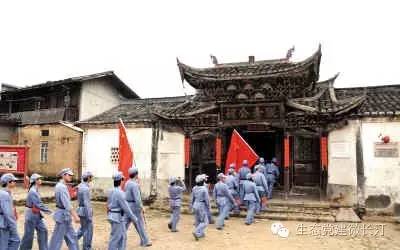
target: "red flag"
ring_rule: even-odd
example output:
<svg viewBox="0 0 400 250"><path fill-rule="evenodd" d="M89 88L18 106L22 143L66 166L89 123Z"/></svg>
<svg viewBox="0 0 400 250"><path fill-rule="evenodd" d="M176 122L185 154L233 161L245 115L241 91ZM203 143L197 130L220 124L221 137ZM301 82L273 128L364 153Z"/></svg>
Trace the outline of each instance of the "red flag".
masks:
<svg viewBox="0 0 400 250"><path fill-rule="evenodd" d="M119 129L119 161L118 170L122 172L125 178L128 178L128 170L133 164L133 152L129 143L127 136L126 129L124 125L122 120L120 118Z"/></svg>
<svg viewBox="0 0 400 250"><path fill-rule="evenodd" d="M256 163L256 162L259 157L255 152L248 144L240 135L235 129L232 134L230 144L226 161L226 173L229 168L230 163L234 163L235 165L235 170L238 171L242 164L243 160L247 160L250 168L251 167Z"/></svg>

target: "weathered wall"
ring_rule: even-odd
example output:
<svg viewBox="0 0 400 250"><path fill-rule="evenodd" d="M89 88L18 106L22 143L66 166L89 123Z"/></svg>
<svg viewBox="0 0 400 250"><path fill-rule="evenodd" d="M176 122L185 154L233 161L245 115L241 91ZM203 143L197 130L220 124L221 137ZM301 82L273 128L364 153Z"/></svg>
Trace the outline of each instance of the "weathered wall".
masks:
<svg viewBox="0 0 400 250"><path fill-rule="evenodd" d="M183 180L185 175L184 160L184 134L179 132L168 132L162 130L161 132L160 139L158 145L158 160L157 187L158 195L165 198L168 194L168 178L172 176L177 177L181 177Z"/></svg>
<svg viewBox="0 0 400 250"><path fill-rule="evenodd" d="M360 126L360 121L349 121L348 125L340 129L335 130L329 133L328 140L328 180L327 193L328 199L341 205L351 206L357 203L357 171L356 144L358 131Z"/></svg>
<svg viewBox="0 0 400 250"><path fill-rule="evenodd" d="M22 127L18 129L18 143L22 145L29 145L28 168L29 173L37 172L47 177L56 177L56 175L62 168L69 167L73 169L74 173L76 173L75 180L79 179L80 174L82 137L82 133L60 124L55 124L51 125L30 125ZM40 163L40 141L48 141L48 163ZM41 136L41 130L45 130L49 129L49 136Z"/></svg>
<svg viewBox="0 0 400 250"><path fill-rule="evenodd" d="M112 187L112 175L118 169L118 165L113 164L111 161L111 147L119 147L118 136L118 128L100 129L91 128L89 129L85 129L84 136L83 165L83 169L92 171L95 176L95 187L106 190ZM127 128L127 135L134 152L134 158L136 165L139 169L139 177L141 181L141 190L144 196L148 196L150 191L151 159L151 150L152 128Z"/></svg>
<svg viewBox="0 0 400 250"><path fill-rule="evenodd" d="M15 126L5 125L1 124L3 125L0 125L0 145L7 145L15 143L13 141L14 134L15 134L17 129L16 128Z"/></svg>
<svg viewBox="0 0 400 250"><path fill-rule="evenodd" d="M390 136L390 142L400 143L400 120L395 120L387 118L376 118L374 119L363 119L361 127L361 139L362 143L365 181L364 192L366 209L372 209L383 212L388 213L392 212L396 206L400 204L400 157L375 157L375 143L382 141L378 137L380 134ZM397 149L400 150L399 145L396 145Z"/></svg>
<svg viewBox="0 0 400 250"><path fill-rule="evenodd" d="M83 160L83 168L90 170L95 174L95 183L94 187L99 190L107 191L112 185L111 175L117 170L118 166L113 164L110 157L111 153L111 147L118 147L118 129L114 128L86 128L84 133ZM170 176L184 176L184 154L183 149L184 135L178 132L169 132L161 129L157 148L158 152L157 157L157 194L163 197L167 196L167 181ZM128 126L127 130L128 138L132 146L136 165L139 169L139 176L143 198L147 198L150 194L152 138L152 128L148 128L138 127L134 128Z"/></svg>
<svg viewBox="0 0 400 250"><path fill-rule="evenodd" d="M80 100L79 120L85 120L95 116L116 106L120 104L121 100L119 92L113 87L111 83L104 79L94 79L96 80L85 81L82 85Z"/></svg>

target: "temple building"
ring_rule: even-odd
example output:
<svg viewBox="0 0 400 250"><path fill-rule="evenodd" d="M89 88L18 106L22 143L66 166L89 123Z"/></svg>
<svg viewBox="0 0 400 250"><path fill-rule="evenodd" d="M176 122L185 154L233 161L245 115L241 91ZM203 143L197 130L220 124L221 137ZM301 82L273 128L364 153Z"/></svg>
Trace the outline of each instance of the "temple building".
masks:
<svg viewBox="0 0 400 250"><path fill-rule="evenodd" d="M184 176L188 186L193 186L195 175L206 172L215 183L217 174L225 169L225 162L232 131L236 129L258 155L268 160L275 156L280 164L281 174L277 189L286 199L296 196L317 194L323 199L346 206L362 206L383 211L400 211L400 189L398 182L400 175L399 141L400 137L400 85L382 86L370 86L362 88L335 88L334 83L338 75L326 80L319 80L321 53L320 46L314 54L302 61L292 62L290 49L287 56L279 59L258 61L251 55L247 62L229 63L219 63L216 57L212 57L214 66L209 68L195 68L177 60L181 79L197 90L194 95L182 97L139 99L127 102L93 118L80 122L79 126L84 130L84 142L91 142L98 150L112 153L112 148L117 146L116 136L110 134L116 134L118 119L122 118L130 129L128 133L132 137L134 152L143 167L142 175L143 185L147 195L166 195L165 187L169 175ZM96 153L86 153L83 145L83 160L92 159L92 165L101 162L101 171L107 177L116 166L110 161L106 164L98 159ZM107 132L113 139L103 149L100 140Z"/></svg>

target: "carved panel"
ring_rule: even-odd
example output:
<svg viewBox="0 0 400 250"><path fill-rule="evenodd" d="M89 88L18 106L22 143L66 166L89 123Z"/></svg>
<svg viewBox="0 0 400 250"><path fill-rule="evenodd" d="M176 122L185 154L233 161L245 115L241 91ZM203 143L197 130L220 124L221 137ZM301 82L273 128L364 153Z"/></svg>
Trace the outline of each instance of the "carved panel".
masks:
<svg viewBox="0 0 400 250"><path fill-rule="evenodd" d="M280 119L280 103L264 103L260 104L256 104L234 105L235 104L227 105L221 105L221 120L226 121L238 120L243 121L256 121L276 119Z"/></svg>

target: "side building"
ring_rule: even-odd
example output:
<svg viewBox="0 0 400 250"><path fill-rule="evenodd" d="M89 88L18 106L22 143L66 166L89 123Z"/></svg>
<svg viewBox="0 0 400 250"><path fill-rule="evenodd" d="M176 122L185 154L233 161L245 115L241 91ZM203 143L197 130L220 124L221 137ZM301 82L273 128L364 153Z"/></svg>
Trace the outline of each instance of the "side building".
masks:
<svg viewBox="0 0 400 250"><path fill-rule="evenodd" d="M29 149L28 166L28 173L38 172L47 177L55 176L58 171L65 167L69 167L79 174L75 177L79 180L81 171L82 130L73 124L77 121L95 116L113 107L117 106L126 99L139 98L137 94L118 78L112 71L102 73L70 78L57 81L51 81L44 83L20 88L2 84L0 107L0 116L4 122L1 126L0 139L6 144L28 145Z"/></svg>
<svg viewBox="0 0 400 250"><path fill-rule="evenodd" d="M96 189L102 192L112 186L110 179L114 171L118 170L119 138L118 122L122 119L127 130L127 134L134 156L134 164L138 167L142 193L145 198L163 197L167 196L168 178L172 176L180 177L184 178L185 174L184 163L184 134L180 124L172 121L165 120L156 115L161 110L169 107L171 108L183 103L188 99L185 97L173 97L169 98L158 98L142 99L127 101L116 107L99 115L87 120L78 122L78 126L83 129L83 143L82 156L83 168L91 169L96 177Z"/></svg>

